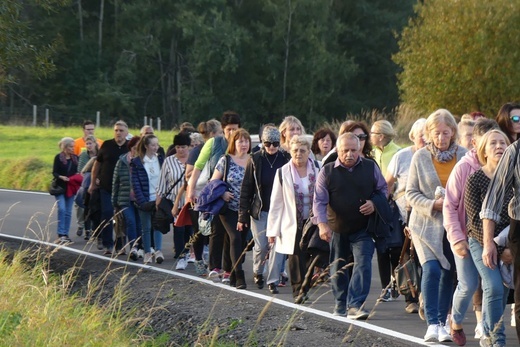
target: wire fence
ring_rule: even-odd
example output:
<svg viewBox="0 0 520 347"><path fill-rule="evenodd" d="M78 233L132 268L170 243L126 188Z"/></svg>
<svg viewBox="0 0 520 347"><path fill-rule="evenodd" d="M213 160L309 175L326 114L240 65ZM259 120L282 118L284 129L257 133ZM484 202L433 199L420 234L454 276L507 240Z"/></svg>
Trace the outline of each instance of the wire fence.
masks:
<svg viewBox="0 0 520 347"><path fill-rule="evenodd" d="M30 106L20 107L0 106L0 124L7 125L50 127L62 127L81 126L85 120L90 120L95 122L97 126L102 126L111 127L119 118L115 118L104 115L101 111L75 112L64 112L51 107ZM146 124L151 125L159 131L161 127L161 121L159 117L154 119L145 117L139 120L131 119L122 119L132 128L138 128Z"/></svg>

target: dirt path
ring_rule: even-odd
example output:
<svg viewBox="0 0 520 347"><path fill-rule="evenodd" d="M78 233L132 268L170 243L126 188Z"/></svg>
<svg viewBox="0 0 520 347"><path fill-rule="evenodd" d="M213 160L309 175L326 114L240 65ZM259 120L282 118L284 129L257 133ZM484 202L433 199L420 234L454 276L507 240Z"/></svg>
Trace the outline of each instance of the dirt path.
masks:
<svg viewBox="0 0 520 347"><path fill-rule="evenodd" d="M380 335L344 323L270 303L251 297L213 287L205 284L152 271L112 264L94 258L81 256L61 250L54 253L50 259L50 268L57 273L62 273L74 266L78 267L76 280L70 291L82 295L90 283L100 280L102 284L96 292L96 302L102 305L108 301L113 293L123 282L126 286L123 291L129 295L121 310L131 315L135 327L143 323L148 325L147 333L151 336L157 337L167 346L209 346L213 337L226 346L378 346L390 347L406 346L405 342ZM18 250L21 246L19 242L8 240L0 240L0 245L7 249Z"/></svg>

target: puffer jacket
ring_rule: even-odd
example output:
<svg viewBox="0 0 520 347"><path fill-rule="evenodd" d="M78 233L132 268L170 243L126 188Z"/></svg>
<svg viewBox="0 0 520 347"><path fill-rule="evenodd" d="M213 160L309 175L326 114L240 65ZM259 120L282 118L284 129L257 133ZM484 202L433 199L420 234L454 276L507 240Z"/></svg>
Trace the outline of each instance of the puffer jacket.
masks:
<svg viewBox="0 0 520 347"><path fill-rule="evenodd" d="M238 222L250 224L250 217L258 221L261 210L263 209L263 204L260 193L262 188L261 183L262 161L262 157L265 156L265 150L263 147L261 150L251 155L250 160L248 160L241 188L238 216ZM284 160L284 164L290 161L291 157L289 153L280 149L279 152Z"/></svg>
<svg viewBox="0 0 520 347"><path fill-rule="evenodd" d="M128 160L128 153L126 153L121 155L115 167L113 178L112 189L112 205L115 207L125 207L130 206L130 197L132 186L131 180L130 163Z"/></svg>
<svg viewBox="0 0 520 347"><path fill-rule="evenodd" d="M135 195L136 203L139 207L150 201L149 184L148 174L145 169L140 157L132 158L131 165L131 177L132 187ZM158 156L159 166L162 167L164 160L163 156Z"/></svg>

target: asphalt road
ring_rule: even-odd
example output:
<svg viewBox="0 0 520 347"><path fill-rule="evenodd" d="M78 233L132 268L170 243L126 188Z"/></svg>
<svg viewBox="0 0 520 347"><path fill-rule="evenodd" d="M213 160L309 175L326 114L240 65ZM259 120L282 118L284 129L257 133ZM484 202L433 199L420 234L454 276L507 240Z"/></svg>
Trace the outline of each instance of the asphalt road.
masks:
<svg viewBox="0 0 520 347"><path fill-rule="evenodd" d="M0 189L0 234L13 235L50 242L56 240L56 212L54 208L54 198L46 193L4 190ZM394 301L385 303L377 303L377 299L380 293L380 287L377 266L374 255L372 282L372 289L366 303L366 309L371 311L371 317L365 322L354 322L354 324L362 326L367 329L397 337L403 340L403 344L410 345L427 345L431 346L436 344L423 344L422 338L426 330L426 323L420 319L417 314L409 314L404 311L405 303L401 296ZM318 314L338 320L350 321L344 318L332 317L329 313L333 311L334 301L329 286L325 285L310 292L311 301L303 305L302 309L308 308L318 310L312 314ZM171 232L164 237L163 250L166 260L160 265L153 265L166 270L173 270L173 274L177 273L173 259L173 237ZM269 299L270 294L266 288L261 290L257 289L252 280L252 270L251 255L247 254L244 267L248 284L248 292ZM100 255L100 251L92 244L75 235L75 219L73 219L70 236L74 242L70 247ZM473 332L476 322L474 314L470 311L466 316L464 325L467 336L467 346L479 346L478 341L473 338ZM507 306L505 316L507 340L507 345L512 346L518 345L514 328L510 326L510 306ZM279 299L292 303L291 287L280 288ZM180 273L195 275L194 264L189 264L187 269ZM445 345L455 345L453 342ZM118 260L125 260L122 256ZM209 280L199 279L206 282Z"/></svg>

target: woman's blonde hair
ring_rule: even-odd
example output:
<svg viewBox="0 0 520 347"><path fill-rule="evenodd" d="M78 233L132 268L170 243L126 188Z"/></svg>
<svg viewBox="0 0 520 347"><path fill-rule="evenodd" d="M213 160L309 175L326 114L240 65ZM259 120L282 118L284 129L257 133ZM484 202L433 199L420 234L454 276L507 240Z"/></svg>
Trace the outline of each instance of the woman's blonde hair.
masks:
<svg viewBox="0 0 520 347"><path fill-rule="evenodd" d="M70 137L63 137L58 143L59 149L62 151L64 151L67 146L72 144L73 147L74 145L74 139Z"/></svg>
<svg viewBox="0 0 520 347"><path fill-rule="evenodd" d="M305 129L302 124L300 120L296 117L292 115L290 115L285 117L281 124L280 123L279 129L281 136L281 144L286 144L287 140L285 133L286 130L292 125L296 125L300 127L301 129L301 135L305 135Z"/></svg>
<svg viewBox="0 0 520 347"><path fill-rule="evenodd" d="M457 124L454 117L448 110L444 109L439 109L432 113L427 119L425 125L424 137L426 142L431 142L431 138L430 134L432 130L436 128L439 124L443 123L447 125L452 131L452 138L449 144L456 142L458 134L458 129Z"/></svg>
<svg viewBox="0 0 520 347"><path fill-rule="evenodd" d="M396 134L390 122L386 120L379 120L375 122L374 122L372 126L373 128L374 126L377 131L377 132L383 135L388 139L391 140L395 138Z"/></svg>
<svg viewBox="0 0 520 347"><path fill-rule="evenodd" d="M487 159L485 151L487 143L489 139L492 134L499 134L503 136L506 142L507 146L509 146L510 142L507 136L503 131L496 129L492 129L484 134L479 140L477 144L477 148L476 151L478 159L482 166L486 165L487 163Z"/></svg>

